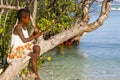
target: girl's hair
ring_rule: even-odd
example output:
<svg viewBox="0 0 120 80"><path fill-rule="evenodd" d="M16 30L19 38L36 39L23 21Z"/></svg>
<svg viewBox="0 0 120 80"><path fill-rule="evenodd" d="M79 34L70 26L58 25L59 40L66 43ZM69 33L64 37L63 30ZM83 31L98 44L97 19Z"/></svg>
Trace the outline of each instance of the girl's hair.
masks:
<svg viewBox="0 0 120 80"><path fill-rule="evenodd" d="M26 15L27 17L29 13L30 15L30 11L28 9L25 8L18 10L17 17L20 21L21 19L26 17Z"/></svg>

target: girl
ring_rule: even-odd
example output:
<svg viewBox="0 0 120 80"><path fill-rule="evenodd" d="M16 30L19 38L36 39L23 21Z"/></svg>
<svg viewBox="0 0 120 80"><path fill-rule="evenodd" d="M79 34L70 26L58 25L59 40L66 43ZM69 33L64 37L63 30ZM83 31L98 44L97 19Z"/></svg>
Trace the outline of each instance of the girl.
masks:
<svg viewBox="0 0 120 80"><path fill-rule="evenodd" d="M18 24L14 27L12 34L11 46L9 51L7 60L10 64L10 62L21 58L24 57L24 56L29 54L29 55L31 58L31 60L30 60L32 64L32 70L35 75L35 80L40 80L38 73L37 66L37 60L40 53L40 48L39 46L34 44L34 45L30 42L34 39L35 39L41 35L41 32L37 31L38 32L34 32L34 34L30 36L29 37L28 32L26 26L29 24L30 20L30 14L29 10L25 9L20 9L17 14L17 17L19 21L18 20Z"/></svg>

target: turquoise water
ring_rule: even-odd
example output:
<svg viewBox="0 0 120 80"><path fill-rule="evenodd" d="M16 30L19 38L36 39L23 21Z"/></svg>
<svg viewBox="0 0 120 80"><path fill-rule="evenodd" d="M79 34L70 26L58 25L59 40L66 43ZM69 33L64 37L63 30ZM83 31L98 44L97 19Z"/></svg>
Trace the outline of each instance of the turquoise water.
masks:
<svg viewBox="0 0 120 80"><path fill-rule="evenodd" d="M40 75L42 80L120 80L120 11L111 11L110 17L106 20L103 26L102 26L98 29L94 31L89 33L86 35L81 39L81 43L78 45L76 45L69 47L60 48L60 49L57 47L51 51L47 53L48 57L50 55L52 58L52 60L47 62L46 60L45 64L40 68L42 68L39 72ZM91 21L94 21L97 17L98 16L94 15ZM65 53L64 54L64 55L61 54Z"/></svg>

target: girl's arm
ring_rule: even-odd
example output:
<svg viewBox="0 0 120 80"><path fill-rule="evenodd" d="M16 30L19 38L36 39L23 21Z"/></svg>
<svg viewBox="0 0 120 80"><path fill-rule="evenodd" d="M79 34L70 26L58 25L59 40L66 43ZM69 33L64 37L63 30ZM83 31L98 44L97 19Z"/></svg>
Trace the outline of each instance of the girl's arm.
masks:
<svg viewBox="0 0 120 80"><path fill-rule="evenodd" d="M34 36L38 33L40 33L41 36L42 34L42 33L40 29L39 29L37 25L32 27L34 28L34 31L30 37Z"/></svg>
<svg viewBox="0 0 120 80"><path fill-rule="evenodd" d="M29 36L32 37L38 34L42 35L42 32L38 31L37 32L35 31ZM38 35L38 37L39 37L39 36ZM36 38L37 38L37 37L36 36Z"/></svg>
<svg viewBox="0 0 120 80"><path fill-rule="evenodd" d="M25 37L22 31L22 27L18 26L16 26L15 30L17 34L18 36L19 34L19 36L24 43L27 42L28 42L40 36L42 34L39 32L35 35L28 37L30 38L25 38Z"/></svg>

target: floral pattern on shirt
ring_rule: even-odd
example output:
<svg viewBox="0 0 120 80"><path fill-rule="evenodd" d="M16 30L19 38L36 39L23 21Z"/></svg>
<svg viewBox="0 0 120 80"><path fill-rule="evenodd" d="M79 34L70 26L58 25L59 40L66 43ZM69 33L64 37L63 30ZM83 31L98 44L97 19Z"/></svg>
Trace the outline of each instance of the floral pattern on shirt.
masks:
<svg viewBox="0 0 120 80"><path fill-rule="evenodd" d="M19 59L23 57L26 53L27 50L31 51L32 49L31 45L33 44L28 43L23 46L19 46L15 48L13 47L15 46L11 46L8 53L8 58L12 60L15 59Z"/></svg>

